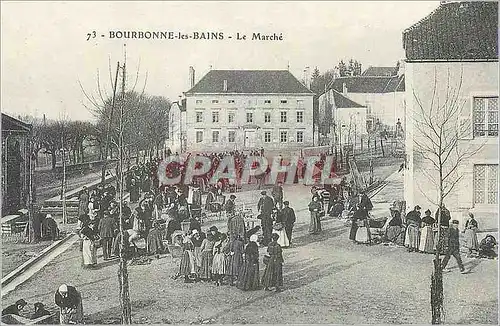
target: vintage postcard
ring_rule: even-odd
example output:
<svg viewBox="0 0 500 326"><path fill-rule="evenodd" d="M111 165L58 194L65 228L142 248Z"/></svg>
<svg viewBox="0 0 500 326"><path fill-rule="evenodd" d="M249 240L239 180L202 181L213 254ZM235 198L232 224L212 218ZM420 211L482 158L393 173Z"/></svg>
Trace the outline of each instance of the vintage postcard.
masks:
<svg viewBox="0 0 500 326"><path fill-rule="evenodd" d="M1 1L1 44L2 324L498 324L499 128L498 1L271 1L267 2L179 1Z"/></svg>

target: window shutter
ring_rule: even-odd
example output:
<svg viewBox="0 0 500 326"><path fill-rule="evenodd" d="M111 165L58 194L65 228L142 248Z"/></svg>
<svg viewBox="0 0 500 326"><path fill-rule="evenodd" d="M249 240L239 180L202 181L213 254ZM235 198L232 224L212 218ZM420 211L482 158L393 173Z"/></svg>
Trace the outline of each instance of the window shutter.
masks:
<svg viewBox="0 0 500 326"><path fill-rule="evenodd" d="M471 117L469 116L462 116L459 118L460 128L459 135L459 139L473 139L473 122Z"/></svg>

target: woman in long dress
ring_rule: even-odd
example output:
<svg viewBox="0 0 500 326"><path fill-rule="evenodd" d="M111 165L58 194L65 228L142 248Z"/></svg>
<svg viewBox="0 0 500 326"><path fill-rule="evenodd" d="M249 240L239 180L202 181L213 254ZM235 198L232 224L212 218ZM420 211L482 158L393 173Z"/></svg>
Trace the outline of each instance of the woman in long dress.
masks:
<svg viewBox="0 0 500 326"><path fill-rule="evenodd" d="M355 218L357 222L358 226L356 233L355 240L356 243L369 244L371 241L371 236L369 228L369 224L367 212L364 208L358 208L354 214Z"/></svg>
<svg viewBox="0 0 500 326"><path fill-rule="evenodd" d="M478 224L474 217L473 213L469 213L469 218L466 222L464 231L466 240L466 247L470 253L468 254L472 254L473 251L477 251L479 247L479 242L478 244L477 236Z"/></svg>
<svg viewBox="0 0 500 326"><path fill-rule="evenodd" d="M239 277L239 273L241 269L244 262L243 257L244 250L245 248L243 240L240 235L236 235L234 240L230 243L229 250L230 263L227 271L230 281L230 285L234 285L234 283Z"/></svg>
<svg viewBox="0 0 500 326"><path fill-rule="evenodd" d="M222 279L226 273L225 254L223 250L227 244L228 240L226 234L221 234L220 239L214 244L213 251L213 256L212 271L211 269L212 274L217 286L221 286Z"/></svg>
<svg viewBox="0 0 500 326"><path fill-rule="evenodd" d="M426 209L425 215L422 219L422 223L421 234L420 238L419 251L425 253L434 253L434 235L433 226L435 222L431 215L431 211Z"/></svg>
<svg viewBox="0 0 500 326"><path fill-rule="evenodd" d="M313 196L312 200L309 205L309 209L311 217L309 232L311 234L319 234L321 231L320 212L322 208L322 204L319 201L319 197L317 196Z"/></svg>
<svg viewBox="0 0 500 326"><path fill-rule="evenodd" d="M267 251L269 255L269 259L266 265L264 273L262 279L262 284L265 290L270 291L274 286L276 292L280 292L283 285L283 280L282 265L284 261L282 254L282 249L278 242L279 236L278 234L271 234L271 241L268 245Z"/></svg>
<svg viewBox="0 0 500 326"><path fill-rule="evenodd" d="M240 289L245 291L250 290L255 290L259 289L260 285L259 272L259 254L257 242L258 236L254 234L250 237L250 241L245 248L244 255L244 262L238 276L237 287Z"/></svg>
<svg viewBox="0 0 500 326"><path fill-rule="evenodd" d="M279 236L277 241L279 245L283 248L289 247L290 243L284 227L283 214L281 214L281 212L276 209L276 213L275 224L274 224L272 233L277 235Z"/></svg>
<svg viewBox="0 0 500 326"><path fill-rule="evenodd" d="M82 249L82 264L84 268L94 268L97 264L97 249L95 245L96 234L93 229L89 225L85 225L80 232L80 236L81 236L83 240Z"/></svg>
<svg viewBox="0 0 500 326"><path fill-rule="evenodd" d="M201 254L201 264L199 272L199 276L201 280L206 281L211 280L212 276L213 251L216 239L214 235L209 232L206 237L203 241L200 248Z"/></svg>
<svg viewBox="0 0 500 326"><path fill-rule="evenodd" d="M184 282L189 284L196 275L196 266L194 254L194 247L191 236L187 235L183 237L183 241L182 245L183 249L183 254L180 262L179 271L179 275L184 276Z"/></svg>
<svg viewBox="0 0 500 326"><path fill-rule="evenodd" d="M405 237L405 245L408 249L408 252L418 252L419 246L420 235L419 234L419 230L421 222L420 213L420 206L416 205L414 209L407 214L406 219L407 227Z"/></svg>

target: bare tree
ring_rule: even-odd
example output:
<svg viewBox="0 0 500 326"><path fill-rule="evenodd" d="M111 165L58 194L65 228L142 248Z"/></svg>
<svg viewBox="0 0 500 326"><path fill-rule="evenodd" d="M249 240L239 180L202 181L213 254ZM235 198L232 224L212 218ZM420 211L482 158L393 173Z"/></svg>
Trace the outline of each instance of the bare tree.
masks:
<svg viewBox="0 0 500 326"><path fill-rule="evenodd" d="M433 198L427 194L430 189L420 189L421 193L432 203L438 206L438 226L441 225L443 202L452 191L462 178L462 174L458 173L462 164L476 154L483 146L464 144L461 140L471 131L472 123L462 124L460 118L464 109L465 100L461 96L463 72L460 72L460 77L455 86L450 83L450 72L448 69L446 84L438 85L437 74L435 70L432 94L429 103L424 103L417 93L413 90L416 107L413 113L414 129L414 160L423 163L418 169L426 178L426 185L437 192L437 196ZM432 276L431 291L432 324L439 324L443 322L443 289L441 263L441 249L438 244L434 260L434 270ZM437 238L441 238L441 230L439 226ZM444 90L444 98L439 91Z"/></svg>

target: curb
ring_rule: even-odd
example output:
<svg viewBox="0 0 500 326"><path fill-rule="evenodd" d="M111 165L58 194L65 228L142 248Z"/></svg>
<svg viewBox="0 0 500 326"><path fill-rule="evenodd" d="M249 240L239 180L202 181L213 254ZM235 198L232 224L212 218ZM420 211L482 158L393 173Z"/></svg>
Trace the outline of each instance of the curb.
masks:
<svg viewBox="0 0 500 326"><path fill-rule="evenodd" d="M17 277L39 261L48 254L70 239L77 235L74 233L70 233L72 234L67 235L64 239L57 241L51 245L40 252L40 254L32 258L18 267L13 271L9 273L9 274L2 278L1 283L2 288L8 284Z"/></svg>

